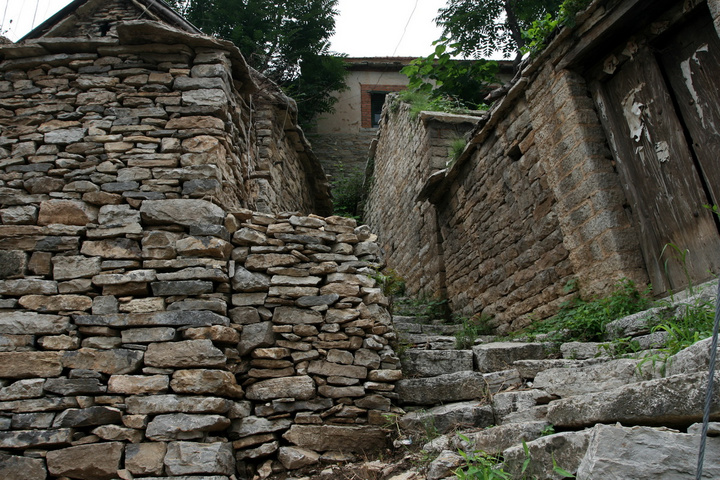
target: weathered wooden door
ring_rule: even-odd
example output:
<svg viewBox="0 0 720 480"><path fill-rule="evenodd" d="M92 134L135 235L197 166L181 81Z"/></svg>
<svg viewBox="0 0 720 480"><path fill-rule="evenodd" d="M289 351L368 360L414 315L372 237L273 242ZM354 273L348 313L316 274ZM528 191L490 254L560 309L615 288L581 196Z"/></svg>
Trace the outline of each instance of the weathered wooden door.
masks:
<svg viewBox="0 0 720 480"><path fill-rule="evenodd" d="M701 17L664 40L662 45L632 45L637 48L628 60L604 81L594 83L593 92L633 217L640 232L640 241L649 276L657 294L680 289L690 282L695 283L708 279L720 270L720 237L717 221L703 205L718 204L720 189L720 137L715 129L720 127L720 91L716 79L720 79L720 47L714 28L706 28L706 19Z"/></svg>

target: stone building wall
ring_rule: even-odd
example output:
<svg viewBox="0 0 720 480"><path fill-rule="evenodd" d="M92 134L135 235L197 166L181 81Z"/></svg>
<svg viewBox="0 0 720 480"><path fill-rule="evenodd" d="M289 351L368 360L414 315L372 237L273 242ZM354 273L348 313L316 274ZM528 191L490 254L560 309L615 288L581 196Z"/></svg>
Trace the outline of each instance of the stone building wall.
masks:
<svg viewBox="0 0 720 480"><path fill-rule="evenodd" d="M382 293L368 275L380 266L379 249L368 230L347 219L278 212L327 213L330 203L323 172L296 122L295 103L247 67L233 44L144 21L118 23L115 35L96 38L42 37L0 48L0 390L0 478L125 478L140 477L251 478L258 469L294 469L327 455L385 447L382 412L390 410L400 364L390 345L394 338Z"/></svg>
<svg viewBox="0 0 720 480"><path fill-rule="evenodd" d="M411 115L409 106L394 98L386 102L383 124L377 145L371 153L370 161L374 166L371 173L372 179L365 212L365 219L378 235L380 244L389 261L388 265L405 278L409 293L428 297L445 296L443 251L439 244L437 219L434 207L427 201L417 201L425 179L444 168L450 160L450 144L454 139L461 138L472 126L477 118L465 116L423 112L415 118Z"/></svg>
<svg viewBox="0 0 720 480"><path fill-rule="evenodd" d="M329 195L324 175L295 121L294 104L269 83L261 94L252 95L255 85L239 53L230 43L184 34L151 22L129 22L118 27L120 38L86 42L65 38L37 39L30 45L9 45L1 48L6 60L0 66L4 78L0 83L3 132L0 153L5 171L5 194L29 194L79 199L97 207L105 203L167 198L212 198L226 209L242 207L271 211L296 210L329 213ZM279 115L273 109L281 97L290 105ZM80 182L92 181L96 188ZM70 48L75 54L60 53Z"/></svg>
<svg viewBox="0 0 720 480"><path fill-rule="evenodd" d="M386 107L375 159L374 182L368 204L368 223L378 234L387 255L387 263L406 279L411 293L426 285L445 293L452 311L468 316L479 314L491 315L500 332L520 329L534 319L552 316L562 302L577 294L565 286L576 285L582 295L607 294L622 277L645 285L648 280L638 240L638 233L625 210L625 196L585 79L576 72L556 67L575 44L566 31L538 58L528 64L509 91L477 125L464 152L455 164L434 174L425 166L422 152L428 149L426 125ZM594 1L595 15L587 14L577 23L598 24L605 11ZM398 210L391 223L383 218L383 213ZM433 264L430 282L421 275ZM435 215L437 226L427 219ZM444 265L433 265L438 258Z"/></svg>

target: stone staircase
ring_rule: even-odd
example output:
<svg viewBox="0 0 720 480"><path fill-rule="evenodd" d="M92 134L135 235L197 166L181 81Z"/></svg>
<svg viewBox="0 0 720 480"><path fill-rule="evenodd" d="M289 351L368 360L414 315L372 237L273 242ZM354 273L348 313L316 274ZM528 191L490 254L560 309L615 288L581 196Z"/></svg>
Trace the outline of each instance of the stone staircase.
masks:
<svg viewBox="0 0 720 480"><path fill-rule="evenodd" d="M395 385L404 412L397 420L401 435L395 447L423 450L436 458L425 468L415 467L396 478L405 480L455 478L452 472L466 462L458 451L503 455L503 469L515 478L563 479L553 465L557 465L583 479L614 478L653 479L691 478L695 473L699 436L708 375L710 338L702 341L661 362L655 352L665 338L649 331L648 319L655 315L670 315L699 298L714 301L717 281L700 287L694 297L678 296L674 305L619 319L608 326L609 338L634 338L643 350L630 355L611 356L613 344L569 342L560 346L541 342L505 342L483 336L469 349L454 349L456 326L442 324L424 316L395 316L393 320L400 339L400 353L404 378ZM707 445L703 478L720 478L720 426L712 423ZM710 420L720 420L720 377L717 373Z"/></svg>

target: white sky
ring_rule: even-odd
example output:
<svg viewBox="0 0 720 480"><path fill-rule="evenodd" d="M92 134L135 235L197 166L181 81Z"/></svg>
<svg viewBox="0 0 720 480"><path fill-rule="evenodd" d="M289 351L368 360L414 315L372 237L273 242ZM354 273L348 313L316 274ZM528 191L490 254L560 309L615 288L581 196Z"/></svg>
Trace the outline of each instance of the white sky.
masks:
<svg viewBox="0 0 720 480"><path fill-rule="evenodd" d="M409 56L413 57L429 55L432 51L432 42L440 37L440 31L433 22L439 8L445 6L446 0L339 0L340 15L336 18L336 33L331 40L331 50L338 53L345 53L352 57L371 56ZM16 41L70 2L70 0L0 0L0 33Z"/></svg>

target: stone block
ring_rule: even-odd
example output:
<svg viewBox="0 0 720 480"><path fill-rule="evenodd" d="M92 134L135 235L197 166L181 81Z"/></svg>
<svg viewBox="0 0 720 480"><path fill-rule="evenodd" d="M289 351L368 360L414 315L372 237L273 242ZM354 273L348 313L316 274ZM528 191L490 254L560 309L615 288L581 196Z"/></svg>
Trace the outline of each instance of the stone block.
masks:
<svg viewBox="0 0 720 480"><path fill-rule="evenodd" d="M47 471L44 460L40 458L32 458L23 456L11 455L0 452L0 478L7 480L24 480L28 479L39 480L45 480L47 477Z"/></svg>
<svg viewBox="0 0 720 480"><path fill-rule="evenodd" d="M120 467L123 451L123 444L119 442L110 442L75 446L47 452L47 462L49 474L60 477L64 476L82 480L110 480L117 477L117 472Z"/></svg>
<svg viewBox="0 0 720 480"><path fill-rule="evenodd" d="M687 426L701 420L707 383L707 373L679 374L679 375L622 386L612 390L565 398L549 403L547 420L560 428L592 426L597 423L612 423L619 422L632 425ZM720 375L716 373L710 415L715 418L720 412Z"/></svg>
<svg viewBox="0 0 720 480"><path fill-rule="evenodd" d="M61 374L63 366L61 362L61 354L58 352L0 352L0 378L17 379L22 378L51 377L55 377Z"/></svg>
<svg viewBox="0 0 720 480"><path fill-rule="evenodd" d="M166 452L166 444L161 442L155 442L151 443L146 443L130 444L125 446L125 468L135 475L160 475L163 473L164 459Z"/></svg>
<svg viewBox="0 0 720 480"><path fill-rule="evenodd" d="M296 400L308 400L313 398L316 394L315 387L315 383L310 376L304 375L269 379L260 381L247 387L246 395L249 400L266 401L281 398L292 398Z"/></svg>
<svg viewBox="0 0 720 480"><path fill-rule="evenodd" d="M403 356L401 360L403 371L408 377L428 377L461 371L473 371L473 352L469 350L409 350Z"/></svg>
<svg viewBox="0 0 720 480"><path fill-rule="evenodd" d="M513 362L517 360L539 359L543 359L547 357L547 350L544 344L539 343L493 342L491 343L474 346L472 350L475 358L475 363L477 371L485 373L504 370L512 367Z"/></svg>
<svg viewBox="0 0 720 480"><path fill-rule="evenodd" d="M163 343L154 343L149 345L145 353L145 365L163 368L169 367L173 368L224 367L227 359L223 352L214 346L211 340L186 340L186 341Z"/></svg>
<svg viewBox="0 0 720 480"><path fill-rule="evenodd" d="M231 421L223 415L175 413L177 414L163 414L155 416L148 425L145 432L146 437L154 441L165 441L182 440L203 438L206 432L214 432L224 430L230 426Z"/></svg>
<svg viewBox="0 0 720 480"><path fill-rule="evenodd" d="M295 424L282 437L297 446L319 452L330 451L338 451L358 453L365 453L383 450L388 446L387 434L383 429L375 427L342 426L326 425L321 426L311 425L299 425Z"/></svg>

